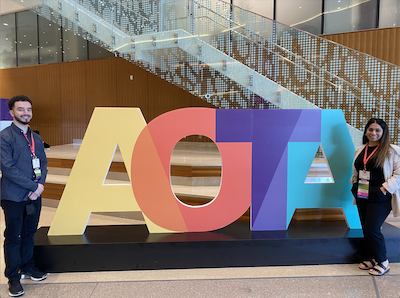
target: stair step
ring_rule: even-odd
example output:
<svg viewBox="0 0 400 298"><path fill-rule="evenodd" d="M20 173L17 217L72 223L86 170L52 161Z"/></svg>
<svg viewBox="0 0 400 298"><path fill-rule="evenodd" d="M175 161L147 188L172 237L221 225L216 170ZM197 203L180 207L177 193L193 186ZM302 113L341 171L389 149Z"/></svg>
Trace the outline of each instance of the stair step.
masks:
<svg viewBox="0 0 400 298"><path fill-rule="evenodd" d="M171 158L171 177L172 187L176 195L183 197L204 200L203 204L214 198L218 193L220 187L221 167L221 158L218 149L214 143L200 142L195 143L189 142L179 142L175 148ZM44 196L54 199L60 199L63 190L67 184L68 178L79 150L81 144L69 144L51 147L47 152L48 164L48 174ZM119 149L117 147L105 184L120 184L129 183L129 178Z"/></svg>

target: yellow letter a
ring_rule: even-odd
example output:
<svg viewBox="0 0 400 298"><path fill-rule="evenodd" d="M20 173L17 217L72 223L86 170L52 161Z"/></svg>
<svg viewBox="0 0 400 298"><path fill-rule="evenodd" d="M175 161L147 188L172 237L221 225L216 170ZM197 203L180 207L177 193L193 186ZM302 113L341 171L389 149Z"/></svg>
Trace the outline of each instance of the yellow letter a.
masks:
<svg viewBox="0 0 400 298"><path fill-rule="evenodd" d="M91 212L108 212L141 211L135 200L131 185L102 185L109 168L117 143L122 155L129 178L131 178L131 161L134 145L140 133L146 125L144 118L139 108L95 108L73 167L49 232L48 236L65 235L80 235L84 233Z"/></svg>

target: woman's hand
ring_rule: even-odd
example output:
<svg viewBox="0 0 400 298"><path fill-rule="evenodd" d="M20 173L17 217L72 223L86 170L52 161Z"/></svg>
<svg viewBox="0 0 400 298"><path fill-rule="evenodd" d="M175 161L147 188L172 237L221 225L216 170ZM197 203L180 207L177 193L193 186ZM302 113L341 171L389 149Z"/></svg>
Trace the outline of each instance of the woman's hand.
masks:
<svg viewBox="0 0 400 298"><path fill-rule="evenodd" d="M387 190L382 186L380 188L381 192L385 195L387 194Z"/></svg>

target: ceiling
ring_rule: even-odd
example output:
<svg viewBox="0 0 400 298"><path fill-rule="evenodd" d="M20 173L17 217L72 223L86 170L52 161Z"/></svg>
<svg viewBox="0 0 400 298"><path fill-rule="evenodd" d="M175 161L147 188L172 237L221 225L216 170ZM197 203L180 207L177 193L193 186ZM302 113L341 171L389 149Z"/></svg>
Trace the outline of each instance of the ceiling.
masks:
<svg viewBox="0 0 400 298"><path fill-rule="evenodd" d="M6 14L18 11L25 10L26 10L26 8L16 3L11 0L0 0L0 15L2 14Z"/></svg>

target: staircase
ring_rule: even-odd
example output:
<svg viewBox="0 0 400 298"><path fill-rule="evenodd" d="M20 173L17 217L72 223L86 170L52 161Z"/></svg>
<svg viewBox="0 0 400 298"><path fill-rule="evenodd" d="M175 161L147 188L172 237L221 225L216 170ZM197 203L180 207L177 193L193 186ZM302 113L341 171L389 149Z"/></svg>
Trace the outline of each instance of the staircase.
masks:
<svg viewBox="0 0 400 298"><path fill-rule="evenodd" d="M268 19L226 3L213 0L150 0L141 2L120 0L40 0L14 0L19 4L29 8L44 17L94 42L98 42L105 48L220 108L224 108L339 109L343 110L355 146L361 143L362 129L370 117L377 117L387 121L391 129L391 137L394 144L399 144L399 119L400 71L399 67Z"/></svg>

